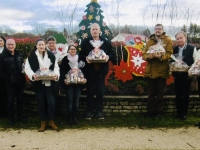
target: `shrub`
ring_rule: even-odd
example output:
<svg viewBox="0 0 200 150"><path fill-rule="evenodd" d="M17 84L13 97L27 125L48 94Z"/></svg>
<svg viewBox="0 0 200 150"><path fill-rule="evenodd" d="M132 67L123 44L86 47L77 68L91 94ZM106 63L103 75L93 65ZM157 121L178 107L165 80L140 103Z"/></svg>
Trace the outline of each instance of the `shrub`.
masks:
<svg viewBox="0 0 200 150"><path fill-rule="evenodd" d="M33 48L35 45L36 40L40 37L32 38L25 37L27 38L13 38L16 42L16 49L20 51L22 54L24 58L25 59L26 59L31 49L33 49Z"/></svg>

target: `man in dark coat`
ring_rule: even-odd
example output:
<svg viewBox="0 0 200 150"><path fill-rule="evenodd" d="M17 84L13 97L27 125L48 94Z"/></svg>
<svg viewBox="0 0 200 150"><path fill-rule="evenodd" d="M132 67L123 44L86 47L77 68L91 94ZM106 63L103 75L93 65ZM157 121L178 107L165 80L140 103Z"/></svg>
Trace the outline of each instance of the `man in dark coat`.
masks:
<svg viewBox="0 0 200 150"><path fill-rule="evenodd" d="M85 61L86 62L86 66L85 66L85 75L87 80L87 114L85 119L90 120L93 115L93 106L96 104L97 119L104 119L104 117L102 112L102 108L103 108L103 92L104 92L104 81L105 81L105 77L108 71L108 60L111 60L113 56L112 56L112 46L111 43L107 41L107 40L100 37L100 26L97 23L94 23L91 25L90 32L91 32L92 37L87 38L83 40L81 45L81 50L79 56L80 60ZM97 51L103 50L105 53L106 54L106 62L105 63L91 63L91 61L87 57L88 55L91 51L94 50L94 45L101 45L97 48ZM94 96L96 92L96 103L94 103ZM92 42L94 45L91 44ZM84 72L84 70L83 71Z"/></svg>
<svg viewBox="0 0 200 150"><path fill-rule="evenodd" d="M14 40L12 39L8 39L6 42L6 47L4 50L0 55L0 79L5 81L6 82L7 92L7 106L9 122L10 125L15 125L14 105L15 96L16 94L17 102L17 119L22 122L26 122L26 121L23 117L22 119L23 107L23 93L25 81L25 76L22 72L23 59L22 54L18 51L16 49L16 44Z"/></svg>
<svg viewBox="0 0 200 150"><path fill-rule="evenodd" d="M176 107L177 111L176 118L178 118L182 120L186 120L187 119L187 115L189 102L189 98L190 90L192 80L193 79L188 76L188 72L174 72L171 74L175 77L174 82L175 87L176 103ZM175 35L175 37L177 42L177 46L175 47L174 48L174 55L175 55L189 66L191 66L198 57L198 53L195 47L191 45L187 44L187 35L185 32L181 31Z"/></svg>

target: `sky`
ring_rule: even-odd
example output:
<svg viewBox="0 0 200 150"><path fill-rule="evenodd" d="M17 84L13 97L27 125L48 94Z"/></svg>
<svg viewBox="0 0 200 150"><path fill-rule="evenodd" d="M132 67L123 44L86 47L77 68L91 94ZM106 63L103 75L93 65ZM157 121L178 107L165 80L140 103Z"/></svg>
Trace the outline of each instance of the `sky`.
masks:
<svg viewBox="0 0 200 150"><path fill-rule="evenodd" d="M124 25L153 26L157 23L161 23L165 26L171 25L177 27L183 26L183 24L189 25L190 22L200 24L200 9L197 7L200 6L200 0L96 0L101 6L101 10L103 10L104 21L108 24L107 25L113 24L117 25L117 18L119 19L119 25ZM78 26L78 23L82 20L82 16L85 15L86 5L92 1L90 0L43 0L39 1L33 0L5 0L0 6L1 13L0 14L0 29L5 26L7 26L19 32L31 30L35 27L45 23L45 27L50 28L61 29L64 24L67 26L67 22L70 22L70 16L76 4L76 10L74 14L73 23L74 28ZM68 19L63 20L58 16L63 12L63 17ZM119 17L115 17L117 13L117 5L119 12L118 10Z"/></svg>

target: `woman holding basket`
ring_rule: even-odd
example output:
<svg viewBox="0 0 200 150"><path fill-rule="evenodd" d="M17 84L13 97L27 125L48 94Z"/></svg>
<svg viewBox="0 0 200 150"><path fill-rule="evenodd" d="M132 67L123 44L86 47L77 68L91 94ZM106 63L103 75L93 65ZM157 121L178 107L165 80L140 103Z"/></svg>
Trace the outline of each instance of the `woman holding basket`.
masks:
<svg viewBox="0 0 200 150"><path fill-rule="evenodd" d="M47 50L46 51L45 45L45 41L42 39L38 39L35 46L31 52L30 53L26 61L25 66L25 72L31 81L33 86L33 88L38 104L39 115L40 117L41 122L41 126L39 130L37 131L41 132L45 131L46 125L46 119L48 119L49 123L48 123L50 127L54 130L55 130L59 131L58 127L55 125L54 121L55 101L56 90L55 88L56 83L59 79L59 68L55 57L54 54ZM48 118L46 118L46 113L45 108L46 110L45 103L45 98L47 99L48 107L47 106L48 110L47 109L48 114ZM41 78L43 74L47 75L42 78Z"/></svg>
<svg viewBox="0 0 200 150"><path fill-rule="evenodd" d="M76 117L78 109L79 104L79 100L82 88L82 85L86 83L86 79L84 77L82 72L79 68L83 67L84 65L84 64L81 60L79 63L78 55L76 54L77 52L75 45L71 44L68 47L68 55L64 57L60 66L60 72L61 76L60 77L61 87L66 90L65 91L67 99L68 116L68 120L70 125L78 124L77 118Z"/></svg>

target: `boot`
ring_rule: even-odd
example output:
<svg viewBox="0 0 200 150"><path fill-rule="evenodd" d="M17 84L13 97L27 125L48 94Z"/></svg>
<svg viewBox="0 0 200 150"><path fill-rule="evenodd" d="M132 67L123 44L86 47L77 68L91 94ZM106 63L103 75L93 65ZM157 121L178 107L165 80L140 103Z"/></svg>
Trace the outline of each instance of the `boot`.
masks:
<svg viewBox="0 0 200 150"><path fill-rule="evenodd" d="M74 115L72 119L73 119L74 124L77 125L78 123L76 116Z"/></svg>
<svg viewBox="0 0 200 150"><path fill-rule="evenodd" d="M41 121L41 126L39 130L37 131L40 132L44 132L45 131L46 123L45 121Z"/></svg>
<svg viewBox="0 0 200 150"><path fill-rule="evenodd" d="M59 131L58 127L56 126L53 120L49 121L49 123L50 127L54 130Z"/></svg>
<svg viewBox="0 0 200 150"><path fill-rule="evenodd" d="M68 120L69 124L70 125L74 125L74 122L72 116L69 116Z"/></svg>

